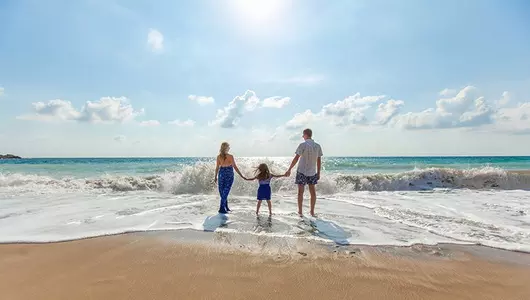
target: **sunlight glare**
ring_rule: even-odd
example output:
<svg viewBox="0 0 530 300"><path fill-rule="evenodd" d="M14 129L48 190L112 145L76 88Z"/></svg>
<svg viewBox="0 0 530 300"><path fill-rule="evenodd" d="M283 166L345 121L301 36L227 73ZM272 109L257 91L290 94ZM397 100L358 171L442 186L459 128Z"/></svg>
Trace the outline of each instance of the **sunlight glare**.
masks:
<svg viewBox="0 0 530 300"><path fill-rule="evenodd" d="M258 24L262 24L267 22L272 21L278 18L281 12L286 1L278 0L233 0L234 4L234 9L236 10L236 14L243 18L247 22Z"/></svg>

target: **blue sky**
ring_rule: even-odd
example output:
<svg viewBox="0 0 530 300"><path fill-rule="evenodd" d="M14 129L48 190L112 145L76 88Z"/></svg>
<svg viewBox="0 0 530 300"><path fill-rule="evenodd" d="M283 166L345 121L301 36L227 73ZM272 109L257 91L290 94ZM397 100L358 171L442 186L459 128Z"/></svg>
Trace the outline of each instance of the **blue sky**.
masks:
<svg viewBox="0 0 530 300"><path fill-rule="evenodd" d="M30 156L210 156L215 154L221 141L228 140L237 155L281 156L291 155L304 127L312 127L326 155L525 155L530 144L530 5L524 0L502 1L424 1L416 0L394 1L241 0L157 1L80 0L72 1L5 0L0 2L0 151Z"/></svg>

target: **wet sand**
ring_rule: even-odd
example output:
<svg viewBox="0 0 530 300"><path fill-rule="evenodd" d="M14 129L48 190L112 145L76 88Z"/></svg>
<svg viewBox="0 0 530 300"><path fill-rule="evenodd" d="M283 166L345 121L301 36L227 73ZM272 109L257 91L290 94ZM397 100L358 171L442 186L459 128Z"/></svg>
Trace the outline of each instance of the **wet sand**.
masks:
<svg viewBox="0 0 530 300"><path fill-rule="evenodd" d="M424 250L422 246L411 247L410 253L419 253L417 257L382 251L380 247L364 247L362 251L352 251L324 256L316 256L306 253L282 256L258 255L246 252L164 240L154 235L130 234L68 242L44 244L0 244L0 298L8 300L23 299L299 299L530 299L530 266L496 261L464 252L452 251L452 256Z"/></svg>

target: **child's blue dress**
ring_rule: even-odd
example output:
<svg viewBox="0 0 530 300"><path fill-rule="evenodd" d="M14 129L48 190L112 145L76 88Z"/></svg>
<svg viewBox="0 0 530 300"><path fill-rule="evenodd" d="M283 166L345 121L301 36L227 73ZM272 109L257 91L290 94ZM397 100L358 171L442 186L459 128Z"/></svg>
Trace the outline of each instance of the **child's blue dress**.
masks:
<svg viewBox="0 0 530 300"><path fill-rule="evenodd" d="M265 200L271 200L271 188L270 184L271 178L264 180L259 180L259 187L257 193L257 199L258 201Z"/></svg>

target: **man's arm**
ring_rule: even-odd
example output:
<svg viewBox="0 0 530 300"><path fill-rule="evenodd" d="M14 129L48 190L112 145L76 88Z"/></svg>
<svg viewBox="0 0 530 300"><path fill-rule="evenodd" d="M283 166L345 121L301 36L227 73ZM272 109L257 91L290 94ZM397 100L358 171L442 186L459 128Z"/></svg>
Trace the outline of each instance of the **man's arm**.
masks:
<svg viewBox="0 0 530 300"><path fill-rule="evenodd" d="M303 145L305 144L301 143L297 148L295 152L295 155L288 170L285 174L286 177L290 176L292 168L296 165L300 157L304 151L302 150L304 150Z"/></svg>
<svg viewBox="0 0 530 300"><path fill-rule="evenodd" d="M297 153L294 157L288 170L285 174L286 177L290 176L292 168L296 165L299 159L300 155L298 154Z"/></svg>
<svg viewBox="0 0 530 300"><path fill-rule="evenodd" d="M321 167L321 159L320 155L317 159L317 179L320 179Z"/></svg>
<svg viewBox="0 0 530 300"><path fill-rule="evenodd" d="M321 158L323 155L322 149L320 145L319 145L318 149L317 166L317 177L318 181L320 179L321 169Z"/></svg>

